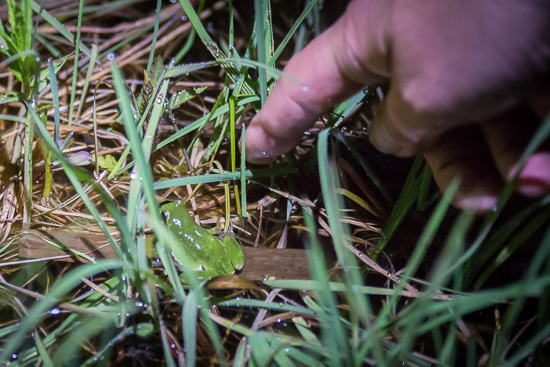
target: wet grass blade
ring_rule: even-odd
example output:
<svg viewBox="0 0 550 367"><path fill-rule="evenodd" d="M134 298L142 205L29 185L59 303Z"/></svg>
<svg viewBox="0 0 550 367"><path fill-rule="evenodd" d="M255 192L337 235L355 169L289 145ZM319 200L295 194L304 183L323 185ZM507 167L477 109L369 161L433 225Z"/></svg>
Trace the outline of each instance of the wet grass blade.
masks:
<svg viewBox="0 0 550 367"><path fill-rule="evenodd" d="M80 46L81 40L80 42L81 31L82 13L84 6L85 0L80 0L79 5L79 9L77 25L77 29L75 41L75 55L74 57L72 86L71 89L69 106L68 123L69 126L72 125L74 108L74 103L76 96L76 87L78 75L78 65ZM89 56L91 57L91 53Z"/></svg>
<svg viewBox="0 0 550 367"><path fill-rule="evenodd" d="M333 243L338 260L344 271L344 282L347 286L344 292L347 301L354 312L350 315L354 337L358 337L359 333L357 331L359 327L366 327L370 324L369 315L369 303L364 295L353 292L353 286L362 285L363 283L355 255L348 248L354 245L349 242L349 229L343 224L341 211L344 207L342 196L336 193L340 185L336 166L328 151L330 145L328 140L331 133L331 128L327 128L319 134L318 153L318 164L322 191ZM342 360L352 364L356 357L351 348L350 344L355 345L357 340L348 340L344 335L339 337L338 344Z"/></svg>
<svg viewBox="0 0 550 367"><path fill-rule="evenodd" d="M48 147L53 156L61 163L67 176L82 200L104 234L112 245L115 252L120 259L127 260L127 254L133 254L133 240L130 236L126 227L119 224L124 222L122 216L113 200L104 192L104 190L85 174L77 168L73 167L61 153L34 109L31 105L27 106L29 114L37 128L37 132L41 139ZM117 245L109 231L109 229L103 221L97 209L92 202L84 189L80 180L83 180L93 185L95 190L101 195L107 208L116 220L122 239L122 249Z"/></svg>
<svg viewBox="0 0 550 367"><path fill-rule="evenodd" d="M54 365L50 357L49 356L47 351L42 340L37 333L34 336L35 341L37 349L44 366L47 367L54 367Z"/></svg>
<svg viewBox="0 0 550 367"><path fill-rule="evenodd" d="M209 115L204 116L182 129L178 132L172 135L161 142L156 146L155 151L170 143L195 130L198 129L205 124L205 123L214 119L221 115L226 114L229 110L229 104L224 104L217 108L217 109L211 116ZM236 103L238 107L245 106L246 104L255 102L259 100L259 97L255 96L247 97L240 100Z"/></svg>
<svg viewBox="0 0 550 367"><path fill-rule="evenodd" d="M33 0L31 0L30 4L31 8L58 31L62 35L72 43L75 44L75 38L73 34L65 28L63 24L61 23L38 4ZM83 44L79 44L79 49L83 52L88 56L92 56L90 50Z"/></svg>
<svg viewBox="0 0 550 367"><path fill-rule="evenodd" d="M154 189L151 169L147 163L144 150L141 143L141 139L136 128L130 103L120 69L118 67L116 61L112 61L111 66L112 74L121 112L125 123L124 125L130 142L132 153L137 164L139 180L142 181L143 192L149 209L149 223L157 236L159 243L158 253L165 267L165 270L176 293L181 300L185 300L186 296L169 251L179 251L178 258L182 263L186 278L189 282L192 291L197 292L197 299L200 306L201 317L210 333L211 340L219 357L223 356L219 334L214 327L213 323L207 316L208 302L191 266L187 265L192 263L186 253L182 251L179 242L174 234L167 230L165 225L160 218L159 208ZM130 206L137 203L129 203Z"/></svg>
<svg viewBox="0 0 550 367"><path fill-rule="evenodd" d="M146 70L150 71L154 60L156 41L157 43L158 34L159 22L161 10L162 2L161 0L157 0L157 4L155 20L154 24L153 37L152 43L147 65Z"/></svg>
<svg viewBox="0 0 550 367"><path fill-rule="evenodd" d="M188 293L182 312L182 326L185 348L187 350L186 357L186 362L188 366L194 366L196 362L197 334L196 336L198 310L197 293L193 291Z"/></svg>
<svg viewBox="0 0 550 367"><path fill-rule="evenodd" d="M324 344L329 350L329 355L332 360L331 365L337 365L341 357L343 362L345 360L349 361L350 356L346 353L348 348L346 341L347 337L342 324L339 319L340 313L337 306L336 299L329 287L327 274L327 270L322 251L315 234L317 230L312 215L308 210L304 210L304 220L309 232L309 241L308 258L311 269L312 278L318 283L318 296L322 311L320 316L322 320L322 331Z"/></svg>
<svg viewBox="0 0 550 367"><path fill-rule="evenodd" d="M90 56L90 60L88 64L88 68L84 82L77 111L75 118L75 121L78 121L85 101L87 92L89 88L90 81L93 73L93 68L97 58L98 49L96 44L92 44L91 54ZM95 148L97 152L97 143Z"/></svg>
<svg viewBox="0 0 550 367"><path fill-rule="evenodd" d="M60 117L60 110L58 90L58 86L57 79L53 64L50 60L48 63L49 76L50 84L52 95L52 99L54 107L54 142L59 145L60 139L59 135Z"/></svg>
<svg viewBox="0 0 550 367"><path fill-rule="evenodd" d="M21 323L19 329L11 334L6 340L0 353L0 360L4 361L8 359L11 354L16 353L28 332L38 323L46 312L58 302L60 298L81 283L81 278L86 278L105 271L121 268L125 266L124 262L117 259L111 259L107 260L100 260L93 264L85 264L80 266L63 277L54 285L43 299L33 305Z"/></svg>
<svg viewBox="0 0 550 367"><path fill-rule="evenodd" d="M246 158L245 160L246 155L245 144L244 145L246 134L246 126L243 122L241 133L241 158L240 162L241 170L241 175L240 179L241 183L241 189L242 187L241 194L242 212L241 214L243 218L247 218L247 189L245 172L246 170Z"/></svg>
<svg viewBox="0 0 550 367"><path fill-rule="evenodd" d="M279 57L290 41L295 35L297 30L302 24L305 19L311 12L314 7L318 4L318 0L314 0L309 2L303 11L300 15L296 20L293 25L283 39L275 51L273 55L269 60L268 65L270 66L274 66Z"/></svg>
<svg viewBox="0 0 550 367"><path fill-rule="evenodd" d="M265 32L268 20L266 20L266 6L267 0L254 0L255 18L255 23L254 27L256 40L258 63L264 65L266 64L266 34ZM261 104L263 105L267 97L267 76L264 68L258 68L258 77L260 92Z"/></svg>
<svg viewBox="0 0 550 367"><path fill-rule="evenodd" d="M406 216L412 209L416 203L420 189L421 175L425 163L423 157L417 157L414 162L401 191L398 199L385 226L383 236L378 245L379 250L383 250L390 239Z"/></svg>

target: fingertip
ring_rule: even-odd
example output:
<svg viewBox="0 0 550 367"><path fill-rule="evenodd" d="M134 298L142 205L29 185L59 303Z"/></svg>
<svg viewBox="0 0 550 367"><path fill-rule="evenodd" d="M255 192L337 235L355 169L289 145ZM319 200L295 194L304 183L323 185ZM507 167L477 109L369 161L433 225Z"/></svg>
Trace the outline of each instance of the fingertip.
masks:
<svg viewBox="0 0 550 367"><path fill-rule="evenodd" d="M491 210L495 207L497 200L497 196L491 193L483 191L476 193L463 193L456 196L453 200L453 205L459 208L466 210L475 212L476 214L480 214L485 213Z"/></svg>
<svg viewBox="0 0 550 367"><path fill-rule="evenodd" d="M539 152L532 155L528 160L518 176L516 183L516 190L521 194L527 197L539 197L544 195L550 193L550 152ZM513 179L517 171L517 165L516 165L509 171L508 179Z"/></svg>
<svg viewBox="0 0 550 367"><path fill-rule="evenodd" d="M259 151L255 151L251 153L248 150L246 153L246 161L253 164L262 165L268 164L274 161L277 158L274 156L270 156L265 152Z"/></svg>
<svg viewBox="0 0 550 367"><path fill-rule="evenodd" d="M269 149L273 144L272 139L270 139L261 126L256 125L252 123L246 130L245 145L246 146L245 153L245 157L248 162L255 164L267 164L275 160L276 155L272 153Z"/></svg>
<svg viewBox="0 0 550 367"><path fill-rule="evenodd" d="M399 152L400 148L393 137L388 131L384 122L381 116L378 116L369 123L368 130L368 136L370 141L374 147L382 153L395 155Z"/></svg>
<svg viewBox="0 0 550 367"><path fill-rule="evenodd" d="M245 153L245 157L248 162L255 164L267 164L275 160L277 156L278 156L289 151L298 144L301 138L301 135L296 136L290 135L277 136L271 133L269 129L271 128L269 124L263 122L259 118L255 118L246 130L245 144L246 146Z"/></svg>
<svg viewBox="0 0 550 367"><path fill-rule="evenodd" d="M402 94L398 92L398 86L392 85L377 109L374 119L369 124L368 129L369 139L374 146L383 153L390 154L400 157L409 157L432 146L438 139L449 128L445 125L440 124L436 118L425 114L421 114L414 110L408 102L404 100Z"/></svg>
<svg viewBox="0 0 550 367"><path fill-rule="evenodd" d="M474 127L465 127L446 134L437 145L424 152L424 156L433 173L435 181L443 193L455 179L461 180L459 186L452 200L453 206L480 214L492 210L496 204L498 196L503 186L503 181L493 162L484 142L483 136L479 130Z"/></svg>

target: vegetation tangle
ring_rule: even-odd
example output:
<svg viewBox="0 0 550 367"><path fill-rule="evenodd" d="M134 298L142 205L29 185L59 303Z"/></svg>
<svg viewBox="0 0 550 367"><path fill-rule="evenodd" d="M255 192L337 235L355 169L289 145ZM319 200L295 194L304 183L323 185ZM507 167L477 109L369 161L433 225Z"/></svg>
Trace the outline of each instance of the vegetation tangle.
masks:
<svg viewBox="0 0 550 367"><path fill-rule="evenodd" d="M494 210L482 218L449 206L457 182L444 194L437 193L423 160L406 161L376 153L368 144L363 128L383 90L373 85L322 116L297 149L264 168L247 165L239 146L248 122L264 102L285 61L323 29L345 4L312 0L292 2L257 0L253 2L211 1L88 1L8 0L0 3L0 200L0 364L7 366L182 366L186 365L315 366L550 366L550 196L531 201L513 196L513 183L508 184ZM236 238L243 250L245 263L233 262L236 274L198 279L191 258L170 255L181 243L167 228L160 207L181 199L202 227ZM524 154L524 160L549 136L550 119L545 119Z"/></svg>

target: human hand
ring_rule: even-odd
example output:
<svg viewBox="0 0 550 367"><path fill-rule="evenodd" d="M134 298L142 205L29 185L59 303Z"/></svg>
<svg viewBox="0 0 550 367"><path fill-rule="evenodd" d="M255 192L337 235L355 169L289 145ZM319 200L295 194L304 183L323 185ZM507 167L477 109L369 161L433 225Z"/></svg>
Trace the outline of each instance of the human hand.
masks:
<svg viewBox="0 0 550 367"><path fill-rule="evenodd" d="M369 125L369 137L374 146L383 152L400 156L423 154L440 189L444 190L456 176L461 178L461 184L453 202L456 206L481 212L492 209L505 180L512 178L516 172L515 167L534 130L550 109L550 2L543 0L466 1L440 0L355 0L350 3L343 16L331 27L290 60L284 71L304 84L282 78L277 82L264 106L253 119L246 133L246 159L254 163L265 163L293 148L321 114L368 85L389 82L389 90L374 119ZM518 178L516 190L527 196L538 196L550 192L550 149L542 149L530 157Z"/></svg>

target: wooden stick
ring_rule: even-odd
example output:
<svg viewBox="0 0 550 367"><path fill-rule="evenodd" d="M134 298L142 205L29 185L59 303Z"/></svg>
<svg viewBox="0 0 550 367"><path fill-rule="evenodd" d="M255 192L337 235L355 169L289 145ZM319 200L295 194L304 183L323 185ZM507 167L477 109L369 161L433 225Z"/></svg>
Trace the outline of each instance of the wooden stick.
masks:
<svg viewBox="0 0 550 367"><path fill-rule="evenodd" d="M75 250L95 259L116 257L115 253L103 235L92 233L82 233L63 230L31 230L29 234L23 235L19 240L19 256L25 258L38 259L42 258L60 261L72 261L87 262L86 258L70 254L70 250ZM244 267L240 275L246 279L256 281L273 277L277 279L310 279L310 272L306 250L294 249L280 249L258 248L242 246L245 260ZM44 239L55 243L58 247L49 244Z"/></svg>

